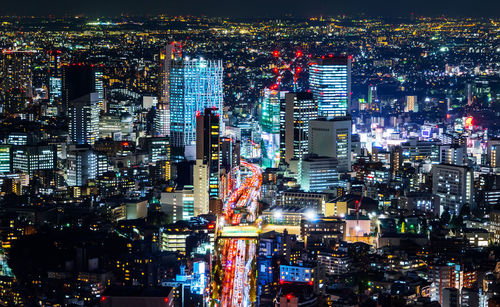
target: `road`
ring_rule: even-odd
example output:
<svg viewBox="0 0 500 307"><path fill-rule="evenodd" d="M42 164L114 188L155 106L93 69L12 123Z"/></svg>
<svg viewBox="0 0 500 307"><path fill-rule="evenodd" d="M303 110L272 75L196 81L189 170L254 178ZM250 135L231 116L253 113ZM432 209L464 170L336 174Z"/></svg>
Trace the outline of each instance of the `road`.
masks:
<svg viewBox="0 0 500 307"><path fill-rule="evenodd" d="M252 265L255 260L257 245L256 227L253 225L257 218L257 203L262 182L262 171L260 167L254 164L242 161L240 165L250 171L250 175L243 180L241 186L233 192L224 205L224 218L219 228L221 234L218 240L219 252L217 256L220 258L222 267L221 274L223 274L221 292L214 305L225 307L234 306L251 306L253 300L251 295L252 287L255 292L255 280L252 281L251 275L256 276ZM216 288L212 291L218 291Z"/></svg>

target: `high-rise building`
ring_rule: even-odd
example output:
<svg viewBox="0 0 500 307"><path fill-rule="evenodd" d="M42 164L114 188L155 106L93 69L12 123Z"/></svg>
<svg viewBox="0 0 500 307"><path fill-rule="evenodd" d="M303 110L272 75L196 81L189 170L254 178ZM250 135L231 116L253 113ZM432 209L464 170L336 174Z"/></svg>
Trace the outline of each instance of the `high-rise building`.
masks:
<svg viewBox="0 0 500 307"><path fill-rule="evenodd" d="M309 121L317 118L317 106L313 99L313 95L310 93L304 92L306 93L287 93L285 96L285 122L284 126L285 132L285 148L283 151L287 163L293 158L302 159L303 155L308 154L309 132Z"/></svg>
<svg viewBox="0 0 500 307"><path fill-rule="evenodd" d="M49 100L52 103L56 102L60 102L62 98L62 82L63 68L61 60L62 51L58 50L49 50L49 67L48 71L49 79L49 86L48 90Z"/></svg>
<svg viewBox="0 0 500 307"><path fill-rule="evenodd" d="M62 99L58 106L58 112L64 114L68 111L70 102L83 96L93 93L97 93L97 102L99 107L102 103L103 95L102 73L98 71L96 67L89 65L78 63L74 63L70 65L63 66L62 75Z"/></svg>
<svg viewBox="0 0 500 307"><path fill-rule="evenodd" d="M12 155L11 146L9 145L0 145L0 173L8 173L12 171Z"/></svg>
<svg viewBox="0 0 500 307"><path fill-rule="evenodd" d="M432 166L433 195L434 194L440 197L440 208L439 212L440 216L447 209L451 214L458 215L462 206L466 203L472 204L473 198L473 172L468 167L463 166L440 164L436 164Z"/></svg>
<svg viewBox="0 0 500 307"><path fill-rule="evenodd" d="M339 178L338 169L338 162L336 158L330 157L322 157L315 155L308 155L304 157L299 170L299 178L301 189L307 192L323 192L326 190L331 189L338 184Z"/></svg>
<svg viewBox="0 0 500 307"><path fill-rule="evenodd" d="M169 136L170 130L170 112L168 104L164 103L159 103L156 105L154 123L154 134L157 136Z"/></svg>
<svg viewBox="0 0 500 307"><path fill-rule="evenodd" d="M50 170L56 168L56 151L54 146L46 145L28 145L24 146L14 146L12 150L13 160L13 169L18 170L32 176L36 171L41 170Z"/></svg>
<svg viewBox="0 0 500 307"><path fill-rule="evenodd" d="M98 158L96 153L92 150L90 146L72 145L69 149L67 157L67 182L68 186L85 186L89 180L95 179L98 174Z"/></svg>
<svg viewBox="0 0 500 307"><path fill-rule="evenodd" d="M75 144L88 144L93 145L98 138L99 132L99 102L97 93L91 93L71 101L69 109L69 134L71 142Z"/></svg>
<svg viewBox="0 0 500 307"><path fill-rule="evenodd" d="M195 210L198 214L203 213L208 213L210 199L215 199L219 198L219 174L220 162L219 158L220 154L220 129L219 125L220 121L218 113L215 108L206 108L203 114L198 113L196 117L196 162L194 175Z"/></svg>
<svg viewBox="0 0 500 307"><path fill-rule="evenodd" d="M276 167L280 159L280 145L284 140L280 140L280 134L282 129L281 125L284 120L284 116L281 111L284 101L286 92L265 88L264 93L262 98L261 117L260 123L262 128L262 133L261 137L263 142L262 153L263 163L264 167Z"/></svg>
<svg viewBox="0 0 500 307"><path fill-rule="evenodd" d="M315 59L310 62L309 77L309 83L310 89L318 106L318 115L327 117L334 116L347 116L351 103L351 56L331 56Z"/></svg>
<svg viewBox="0 0 500 307"><path fill-rule="evenodd" d="M174 223L180 220L188 220L192 217L195 216L194 211L194 199L193 190L185 187L181 190L174 190L161 193L161 203L162 211L168 214L171 214Z"/></svg>
<svg viewBox="0 0 500 307"><path fill-rule="evenodd" d="M467 150L465 146L461 146L456 144L450 145L442 145L439 147L440 153L440 163L445 164L460 165L462 166L467 164Z"/></svg>
<svg viewBox="0 0 500 307"><path fill-rule="evenodd" d="M319 156L336 158L338 162L338 172L347 172L351 171L351 145L352 121L350 116L343 117L336 117L331 119L321 118L309 121L309 153L318 155Z"/></svg>
<svg viewBox="0 0 500 307"><path fill-rule="evenodd" d="M174 159L179 160L185 157L192 160L195 158L196 136L196 116L197 112L202 112L207 108L216 108L217 112L221 115L222 109L223 85L223 72L222 61L211 61L201 58L190 59L186 58L182 60L173 60L170 64L170 131L172 146L181 150L174 153ZM219 118L220 124L222 123L221 116Z"/></svg>
<svg viewBox="0 0 500 307"><path fill-rule="evenodd" d="M3 111L9 113L17 113L23 111L26 103L32 99L32 71L31 67L33 54L33 51L2 49L0 68L0 101Z"/></svg>
<svg viewBox="0 0 500 307"><path fill-rule="evenodd" d="M405 96L405 102L404 111L407 112L418 112L418 108L417 97L418 96L412 95L408 96Z"/></svg>

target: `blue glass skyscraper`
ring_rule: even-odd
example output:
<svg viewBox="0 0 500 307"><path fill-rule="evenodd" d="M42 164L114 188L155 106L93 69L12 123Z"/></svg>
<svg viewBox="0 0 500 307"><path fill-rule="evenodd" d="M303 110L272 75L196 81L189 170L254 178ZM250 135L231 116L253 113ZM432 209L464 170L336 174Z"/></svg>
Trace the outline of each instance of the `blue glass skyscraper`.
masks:
<svg viewBox="0 0 500 307"><path fill-rule="evenodd" d="M318 115L326 117L346 116L349 110L351 97L350 98L351 86L351 58L346 56L331 56L312 60L310 64L309 77L309 81L310 89L313 94L314 98L318 105Z"/></svg>
<svg viewBox="0 0 500 307"><path fill-rule="evenodd" d="M188 146L192 150L193 156L196 143L196 114L203 111L207 108L216 108L221 116L223 93L223 72L222 61L212 61L206 60L202 59L192 59L174 60L170 68L170 133L173 147L184 147L188 156Z"/></svg>

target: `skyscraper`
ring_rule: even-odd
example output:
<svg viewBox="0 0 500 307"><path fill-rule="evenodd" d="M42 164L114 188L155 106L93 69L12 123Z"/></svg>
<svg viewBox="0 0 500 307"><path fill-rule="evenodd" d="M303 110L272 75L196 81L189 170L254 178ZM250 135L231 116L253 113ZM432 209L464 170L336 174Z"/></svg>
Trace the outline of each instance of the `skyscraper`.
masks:
<svg viewBox="0 0 500 307"><path fill-rule="evenodd" d="M219 173L220 163L219 159L220 147L220 129L219 125L220 121L218 113L215 108L206 108L203 114L198 113L196 117L196 162L194 174L195 211L199 214L208 213L209 203L209 199L215 199L219 198Z"/></svg>
<svg viewBox="0 0 500 307"><path fill-rule="evenodd" d="M166 136L170 136L170 88L171 80L170 76L171 70L171 65L174 59L174 45L168 45L160 51L159 77L158 92L158 103L156 107L155 129L155 133Z"/></svg>
<svg viewBox="0 0 500 307"><path fill-rule="evenodd" d="M310 89L314 96L314 98L318 105L318 115L327 117L334 116L347 116L351 102L351 57L343 56L331 56L312 60L310 63L309 78Z"/></svg>
<svg viewBox="0 0 500 307"><path fill-rule="evenodd" d="M91 93L71 101L69 109L69 134L71 142L75 144L86 144L93 145L98 138L99 130L99 102L97 93Z"/></svg>
<svg viewBox="0 0 500 307"><path fill-rule="evenodd" d="M184 156L189 159L195 159L196 133L196 122L195 117L197 112L202 112L207 108L215 108L219 114L222 113L223 81L223 73L222 61L212 61L201 59L190 59L186 58L182 60L172 60L170 71L170 131L172 146L182 150L174 152L174 159L180 159ZM219 123L223 122L219 116Z"/></svg>
<svg viewBox="0 0 500 307"><path fill-rule="evenodd" d="M3 112L12 113L22 112L26 103L30 101L32 97L32 71L31 67L33 52L31 51L5 49L2 50L0 66L0 100Z"/></svg>
<svg viewBox="0 0 500 307"><path fill-rule="evenodd" d="M62 72L62 99L58 106L58 112L64 114L68 111L69 103L74 100L90 93L97 93L97 102L99 106L102 102L103 94L102 73L100 72L94 67L80 63L74 63L71 65L64 66Z"/></svg>
<svg viewBox="0 0 500 307"><path fill-rule="evenodd" d="M444 164L436 164L432 166L432 180L433 186L432 193L440 197L440 205L439 216L446 210L455 215L459 214L462 206L466 203L472 204L473 200L473 174L472 170L465 166L450 165Z"/></svg>
<svg viewBox="0 0 500 307"><path fill-rule="evenodd" d="M262 138L263 144L262 149L263 165L266 167L276 167L279 161L280 147L281 140L280 139L280 121L282 120L281 107L284 103L285 95L288 92L275 90L265 88L262 100L261 116Z"/></svg>
<svg viewBox="0 0 500 307"><path fill-rule="evenodd" d="M303 92L305 93L287 93L285 96L285 122L284 126L285 132L285 148L283 151L285 155L285 161L288 163L293 157L301 159L303 155L308 153L309 125L309 121L317 118L318 109L311 93Z"/></svg>
<svg viewBox="0 0 500 307"><path fill-rule="evenodd" d="M63 69L61 61L61 50L50 50L49 53L49 68L48 72L49 78L49 90L48 88L49 100L51 102L60 102L62 98L62 74Z"/></svg>
<svg viewBox="0 0 500 307"><path fill-rule="evenodd" d="M309 121L309 153L318 155L319 156L336 158L338 161L338 172L347 172L351 171L351 144L352 120L350 116L346 116L344 117L335 117L330 119L322 118Z"/></svg>
<svg viewBox="0 0 500 307"><path fill-rule="evenodd" d="M80 145L72 145L69 149L67 160L67 182L68 186L85 186L89 180L97 178L98 173L98 158L96 153L92 150L90 146Z"/></svg>

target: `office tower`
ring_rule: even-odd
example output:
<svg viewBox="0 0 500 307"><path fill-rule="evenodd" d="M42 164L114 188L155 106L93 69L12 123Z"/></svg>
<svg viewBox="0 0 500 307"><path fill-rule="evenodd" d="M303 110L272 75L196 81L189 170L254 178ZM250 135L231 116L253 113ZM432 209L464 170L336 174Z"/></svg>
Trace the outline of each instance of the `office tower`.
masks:
<svg viewBox="0 0 500 307"><path fill-rule="evenodd" d="M473 173L467 166L461 166L441 164L432 165L432 176L433 188L432 193L440 197L440 208L439 212L440 216L446 209L452 214L458 215L462 206L466 203L472 204L473 198Z"/></svg>
<svg viewBox="0 0 500 307"><path fill-rule="evenodd" d="M222 61L212 61L201 59L190 59L186 58L182 60L172 60L170 68L170 131L172 146L176 148L173 159L180 160L185 157L190 160L195 160L196 140L196 121L195 119L197 112L202 112L207 108L215 108L219 114L219 126L222 122L221 119L222 115L223 73Z"/></svg>
<svg viewBox="0 0 500 307"><path fill-rule="evenodd" d="M156 106L155 112L154 125L154 132L155 136L169 136L170 130L170 114L168 105L164 103L158 103Z"/></svg>
<svg viewBox="0 0 500 307"><path fill-rule="evenodd" d="M65 115L68 110L70 102L83 96L93 93L97 93L97 98L96 98L98 105L102 104L103 91L102 86L102 74L94 67L79 63L74 63L70 65L63 66L62 75L62 97L61 101L58 105L58 112Z"/></svg>
<svg viewBox="0 0 500 307"><path fill-rule="evenodd" d="M451 145L441 145L439 151L440 149L440 163L443 164L459 165L462 166L467 165L467 150L465 146L456 145L455 143Z"/></svg>
<svg viewBox="0 0 500 307"><path fill-rule="evenodd" d="M231 193L236 186L237 182L239 182L240 149L240 142L228 137L224 137L220 139L220 171L219 192L219 196L223 201Z"/></svg>
<svg viewBox="0 0 500 307"><path fill-rule="evenodd" d="M194 209L194 198L193 189L185 187L184 189L180 189L164 192L161 193L161 200L160 200L162 211L168 214L171 214L174 223L180 220L189 220L190 218L195 216Z"/></svg>
<svg viewBox="0 0 500 307"><path fill-rule="evenodd" d="M219 125L220 121L218 113L215 108L206 108L203 114L199 113L196 117L196 162L194 174L195 211L195 215L208 213L210 199L215 199L219 198L219 171L220 163L219 159L220 145L220 129Z"/></svg>
<svg viewBox="0 0 500 307"><path fill-rule="evenodd" d="M392 146L390 149L390 168L393 178L400 169L402 165L403 158L403 154L402 147L400 146Z"/></svg>
<svg viewBox="0 0 500 307"><path fill-rule="evenodd" d="M285 134L285 148L283 151L285 155L285 160L288 164L292 158L302 159L303 155L308 154L309 132L309 121L317 118L317 106L313 99L312 93L306 93L287 93L285 96Z"/></svg>
<svg viewBox="0 0 500 307"><path fill-rule="evenodd" d="M347 116L351 103L351 57L343 56L332 56L330 57L324 57L310 61L309 78L309 83L310 89L318 106L318 115L327 117L334 116Z"/></svg>
<svg viewBox="0 0 500 307"><path fill-rule="evenodd" d="M280 130L281 106L284 102L286 91L281 91L273 90L266 88L262 97L261 118L262 135L261 135L263 144L262 151L263 163L264 167L276 167L279 161L280 147Z"/></svg>
<svg viewBox="0 0 500 307"><path fill-rule="evenodd" d="M12 149L12 157L13 171L18 170L31 176L38 170L51 170L56 168L56 151L54 146L46 145L26 145L24 146L14 146Z"/></svg>
<svg viewBox="0 0 500 307"><path fill-rule="evenodd" d="M49 67L48 71L49 79L49 86L48 90L49 100L52 103L56 102L60 102L62 98L62 81L63 69L61 61L61 56L62 52L59 50L50 50L48 54L49 54Z"/></svg>
<svg viewBox="0 0 500 307"><path fill-rule="evenodd" d="M490 146L489 147L489 165L493 168L500 168L500 144L494 144Z"/></svg>
<svg viewBox="0 0 500 307"><path fill-rule="evenodd" d="M92 150L90 146L86 145L71 145L68 152L67 159L67 182L68 186L83 186L87 185L88 181L96 178L98 174L98 158L96 153Z"/></svg>
<svg viewBox="0 0 500 307"><path fill-rule="evenodd" d="M99 132L99 114L98 93L91 93L78 98L70 102L69 111L69 134L71 142L75 144L88 144L93 145L98 138Z"/></svg>
<svg viewBox="0 0 500 307"><path fill-rule="evenodd" d="M26 103L32 99L32 67L31 69L33 53L32 51L16 50L11 50L6 49L2 50L0 66L0 101L3 113L18 113L23 111Z"/></svg>
<svg viewBox="0 0 500 307"><path fill-rule="evenodd" d="M168 137L150 137L140 141L144 143L144 149L146 149L148 154L149 162L154 163L163 160L171 160L170 153L171 155L170 146L170 142Z"/></svg>
<svg viewBox="0 0 500 307"><path fill-rule="evenodd" d="M412 95L410 96L405 96L405 102L404 111L407 112L418 112L417 96Z"/></svg>
<svg viewBox="0 0 500 307"><path fill-rule="evenodd" d="M12 171L12 155L11 146L9 145L0 145L0 173L8 173Z"/></svg>
<svg viewBox="0 0 500 307"><path fill-rule="evenodd" d="M330 119L320 118L309 121L309 153L318 155L319 156L335 158L338 160L338 172L347 172L351 171L351 142L352 120L350 116L345 117L335 117Z"/></svg>
<svg viewBox="0 0 500 307"><path fill-rule="evenodd" d="M338 162L336 158L313 155L308 155L304 157L299 170L299 182L303 190L307 192L323 192L336 186L339 180L338 167Z"/></svg>

